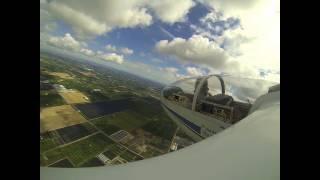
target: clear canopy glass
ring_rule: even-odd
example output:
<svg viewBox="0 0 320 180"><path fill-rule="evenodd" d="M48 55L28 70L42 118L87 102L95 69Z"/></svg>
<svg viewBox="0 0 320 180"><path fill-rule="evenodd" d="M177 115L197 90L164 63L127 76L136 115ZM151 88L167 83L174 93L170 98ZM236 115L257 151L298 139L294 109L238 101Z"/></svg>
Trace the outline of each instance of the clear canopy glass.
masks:
<svg viewBox="0 0 320 180"><path fill-rule="evenodd" d="M172 102L179 106L181 106L200 113L233 123L238 121L247 115L252 105L259 96L268 93L269 88L277 84L278 83L257 79L241 78L230 76L209 75L209 76L189 78L178 81L166 87L162 92L163 98Z"/></svg>

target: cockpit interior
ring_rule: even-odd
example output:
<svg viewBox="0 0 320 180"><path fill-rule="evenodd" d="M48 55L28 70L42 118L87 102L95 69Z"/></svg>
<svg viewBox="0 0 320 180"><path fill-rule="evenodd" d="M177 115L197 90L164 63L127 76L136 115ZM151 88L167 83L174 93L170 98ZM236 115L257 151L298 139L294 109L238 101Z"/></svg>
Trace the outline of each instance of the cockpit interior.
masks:
<svg viewBox="0 0 320 180"><path fill-rule="evenodd" d="M262 81L248 79L245 81L230 77L222 77L219 75L211 75L207 76L194 78L190 78L175 82L164 89L162 96L169 101L183 107L206 115L230 124L234 124L248 115L251 107L256 98L268 92L269 83L267 87Z"/></svg>

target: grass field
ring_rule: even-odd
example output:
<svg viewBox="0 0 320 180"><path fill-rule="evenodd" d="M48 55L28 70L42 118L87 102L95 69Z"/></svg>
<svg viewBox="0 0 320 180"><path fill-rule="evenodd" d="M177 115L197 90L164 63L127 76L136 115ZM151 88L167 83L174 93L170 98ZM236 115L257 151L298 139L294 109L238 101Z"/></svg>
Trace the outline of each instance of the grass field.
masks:
<svg viewBox="0 0 320 180"><path fill-rule="evenodd" d="M130 110L119 112L118 113L114 113L111 115L109 115L93 120L93 123L96 123L100 126L98 127L103 129L103 125L113 125L118 127L127 131L130 131L136 128L142 127L144 124L148 123L149 119L143 116L143 114L139 114L133 111Z"/></svg>
<svg viewBox="0 0 320 180"><path fill-rule="evenodd" d="M42 154L42 158L40 154L40 164L45 166L63 159L67 158L77 167L81 166L81 165L99 154L109 147L113 146L114 144L115 143L105 136L101 134L97 134L90 137L80 141L52 150L46 152ZM46 161L44 157L43 156L47 156L47 160Z"/></svg>
<svg viewBox="0 0 320 180"><path fill-rule="evenodd" d="M106 133L106 134L110 135L120 130L121 130L121 128L115 125L109 123L108 119L106 118L100 118L98 119L97 119L93 121L92 121L95 126Z"/></svg>
<svg viewBox="0 0 320 180"><path fill-rule="evenodd" d="M48 74L54 76L58 77L62 79L69 79L67 80L72 79L74 78L67 73L61 72L48 72Z"/></svg>
<svg viewBox="0 0 320 180"><path fill-rule="evenodd" d="M89 135L92 133L97 131L93 126L88 123L81 123L83 124L78 124L59 129L56 130L65 143L68 143L76 140Z"/></svg>
<svg viewBox="0 0 320 180"><path fill-rule="evenodd" d="M91 159L82 164L81 167L90 167L103 166L104 164L97 158L95 157Z"/></svg>
<svg viewBox="0 0 320 180"><path fill-rule="evenodd" d="M47 153L40 154L40 165L44 166L48 166L48 165L58 161L59 160L64 159L66 157L59 148L54 150L50 151L45 152Z"/></svg>
<svg viewBox="0 0 320 180"><path fill-rule="evenodd" d="M40 107L44 107L57 106L65 104L64 100L63 99L59 94L47 91L40 91Z"/></svg>
<svg viewBox="0 0 320 180"><path fill-rule="evenodd" d="M86 119L76 111L69 105L64 105L60 106L57 106L45 108L42 109L40 113L40 132L52 131L53 130L66 127L73 125L78 124L85 122L86 122Z"/></svg>
<svg viewBox="0 0 320 180"><path fill-rule="evenodd" d="M137 160L141 160L142 158L136 155L129 151L125 151L121 153L120 156L122 158L129 162L135 161Z"/></svg>
<svg viewBox="0 0 320 180"><path fill-rule="evenodd" d="M94 157L103 151L108 147L113 145L115 143L103 135L102 134L98 134L77 142L70 145L66 146L61 149L63 153L64 154L77 166L89 159L93 158Z"/></svg>
<svg viewBox="0 0 320 180"><path fill-rule="evenodd" d="M86 103L90 102L84 94L76 90L72 90L74 91L69 91L59 92L59 93L63 98L66 102L68 104L82 103Z"/></svg>
<svg viewBox="0 0 320 180"><path fill-rule="evenodd" d="M55 147L59 145L54 139L43 139L45 140L41 140L40 143L40 153L44 152Z"/></svg>
<svg viewBox="0 0 320 180"><path fill-rule="evenodd" d="M56 167L69 168L74 167L71 162L67 159L62 159L64 160L61 160L55 163L50 165L49 167Z"/></svg>
<svg viewBox="0 0 320 180"><path fill-rule="evenodd" d="M99 117L110 114L123 111L129 108L130 108L130 100L126 99L122 99L120 100L104 101L100 102L83 104L79 104L75 105L82 113L86 115L86 117L90 118L90 119Z"/></svg>

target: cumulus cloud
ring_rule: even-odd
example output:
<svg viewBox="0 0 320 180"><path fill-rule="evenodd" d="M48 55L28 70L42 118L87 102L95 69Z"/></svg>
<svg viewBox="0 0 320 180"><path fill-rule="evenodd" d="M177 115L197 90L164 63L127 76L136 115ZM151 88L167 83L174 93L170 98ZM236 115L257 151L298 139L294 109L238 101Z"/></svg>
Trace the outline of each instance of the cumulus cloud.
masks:
<svg viewBox="0 0 320 180"><path fill-rule="evenodd" d="M194 67L187 67L186 69L187 73L191 76L201 76L205 75L205 72L198 68Z"/></svg>
<svg viewBox="0 0 320 180"><path fill-rule="evenodd" d="M79 51L84 44L79 42L80 41L75 40L71 35L72 34L67 33L62 37L57 37L53 36L49 38L48 43L54 46L64 49L75 51Z"/></svg>
<svg viewBox="0 0 320 180"><path fill-rule="evenodd" d="M54 0L47 3L41 2L39 3L47 5L42 7L45 9L54 17L61 20L70 25L79 38L89 38L106 33L117 28L127 28L148 26L153 23L153 19L152 14L154 14L157 18L166 23L172 23L184 21L187 13L196 4L191 0L180 0L174 1L168 0L160 1L138 0L129 0L131 1L123 0L112 1L100 0L93 0L89 1L85 0Z"/></svg>
<svg viewBox="0 0 320 180"><path fill-rule="evenodd" d="M115 52L120 53L126 55L130 55L134 53L134 51L132 49L125 47L118 48L115 46L109 44L105 46L105 49L110 52Z"/></svg>
<svg viewBox="0 0 320 180"><path fill-rule="evenodd" d="M100 58L107 61L111 61L115 62L119 64L122 64L124 60L123 61L123 56L121 55L119 55L115 53L105 53L107 54L103 54L99 56Z"/></svg>
<svg viewBox="0 0 320 180"><path fill-rule="evenodd" d="M177 73L178 71L178 69L174 67L167 67L163 68L164 71L171 73ZM161 69L162 71L162 68L160 68Z"/></svg>
<svg viewBox="0 0 320 180"><path fill-rule="evenodd" d="M83 48L79 50L81 51L80 52L88 56L92 56L96 54L92 51L92 50L84 48Z"/></svg>
<svg viewBox="0 0 320 180"><path fill-rule="evenodd" d="M216 10L222 12L225 17L234 17L240 19L241 27L241 32L237 31L243 37L247 38L251 41L244 43L238 43L242 45L233 46L233 49L237 48L241 55L235 59L240 62L258 68L279 69L280 65L280 14L278 13L280 10L280 0L245 0L241 1L235 0L197 0L209 6L210 6ZM242 38L235 38L238 40Z"/></svg>
<svg viewBox="0 0 320 180"><path fill-rule="evenodd" d="M93 37L97 35L101 35L105 33L110 31L115 28L125 28L139 26L149 26L152 22L152 16L147 13L147 9L143 7L141 0L128 1L120 0L116 1L94 0L91 1L81 0L76 1L72 0L57 0L49 2L47 7L48 11L55 17L62 20L71 26L76 33L78 37L84 38Z"/></svg>
<svg viewBox="0 0 320 180"><path fill-rule="evenodd" d="M174 81L190 77L199 76L203 76L208 74L201 68L197 67L186 67L186 73L183 73L179 72L179 69L175 67L165 67L163 68L159 68L160 71L164 72L164 73L168 78L169 76L171 80Z"/></svg>
<svg viewBox="0 0 320 180"><path fill-rule="evenodd" d="M120 51L121 52L126 55L130 55L133 54L134 51L132 49L126 48L121 48Z"/></svg>
<svg viewBox="0 0 320 180"><path fill-rule="evenodd" d="M174 81L188 77L189 76L179 73L179 69L178 69L174 67L165 67L163 68L159 68L160 72L165 72L161 74L163 75L161 76L164 76L169 80L172 82Z"/></svg>
<svg viewBox="0 0 320 180"><path fill-rule="evenodd" d="M279 5L279 1L273 0L261 0L257 1L249 0L240 1L234 0L197 0L204 4L212 7L210 12L200 20L200 25L205 25L200 27L191 24L191 28L197 33L188 39L176 38L170 41L166 40L159 41L155 47L158 52L169 55L174 57L183 63L192 63L202 66L204 65L219 71L220 72L227 72L233 74L238 74L245 77L262 78L259 72L258 68L263 68L273 70L279 70L280 64L280 26ZM278 74L269 74L269 76L263 76L269 80L280 79ZM219 24L222 20L224 23Z"/></svg>
<svg viewBox="0 0 320 180"><path fill-rule="evenodd" d="M117 51L117 48L114 46L109 44L105 46L105 49L108 51Z"/></svg>
<svg viewBox="0 0 320 180"><path fill-rule="evenodd" d="M216 42L212 41L205 37L198 35L194 35L188 39L179 38L175 38L171 41L166 40L162 40L157 43L155 47L158 52L176 57L176 58L182 62L187 63L205 64L216 68L220 68L226 65L228 56L224 50Z"/></svg>
<svg viewBox="0 0 320 180"><path fill-rule="evenodd" d="M156 1L151 1L148 4L154 11L158 18L164 22L172 24L172 23L185 21L185 17L186 15L189 11L195 4L192 0L174 0L176 1L168 0L163 0L159 1L155 0Z"/></svg>

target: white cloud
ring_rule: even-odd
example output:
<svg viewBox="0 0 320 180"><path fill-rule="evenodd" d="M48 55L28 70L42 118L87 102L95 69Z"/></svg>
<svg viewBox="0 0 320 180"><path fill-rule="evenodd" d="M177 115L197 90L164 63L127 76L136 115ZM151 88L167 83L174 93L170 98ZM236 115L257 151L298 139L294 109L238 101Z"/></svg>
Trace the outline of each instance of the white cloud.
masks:
<svg viewBox="0 0 320 180"><path fill-rule="evenodd" d="M186 69L187 73L191 76L202 76L206 74L205 72L198 68L194 67L187 67Z"/></svg>
<svg viewBox="0 0 320 180"><path fill-rule="evenodd" d="M160 72L162 72L162 76L164 77L171 82L175 82L174 81L188 77L187 75L184 75L178 72L180 70L174 67L165 67L163 68L159 68Z"/></svg>
<svg viewBox="0 0 320 180"><path fill-rule="evenodd" d="M210 22L215 22L223 20L225 20L225 19L222 14L222 13L214 11L212 11L210 12L204 16L205 17L200 18L200 22L203 24Z"/></svg>
<svg viewBox="0 0 320 180"><path fill-rule="evenodd" d="M120 52L126 55L130 55L133 54L134 51L132 49L126 48L122 48L121 47Z"/></svg>
<svg viewBox="0 0 320 180"><path fill-rule="evenodd" d="M115 28L125 28L139 26L149 26L152 22L152 16L147 13L147 9L142 6L142 1L140 0L127 1L121 0L114 1L96 0L86 1L88 0L57 0L49 3L48 9L56 18L61 19L72 26L73 30L76 32L79 37L84 38L90 37L103 34L110 31Z"/></svg>
<svg viewBox="0 0 320 180"><path fill-rule="evenodd" d="M123 56L121 55L119 55L115 53L105 53L107 54L103 54L99 56L100 58L104 60L111 61L115 62L119 64L122 64L124 60L123 61Z"/></svg>
<svg viewBox="0 0 320 180"><path fill-rule="evenodd" d="M242 29L236 33L250 40L245 43L239 42L241 38L235 36L235 39L229 38L229 43L234 44L228 48L230 49L237 49L236 51L242 55L235 58L237 61L252 67L279 70L280 66L280 14L278 13L280 9L280 0L244 0L240 1L236 0L197 0L212 7L216 10L222 12L225 17L234 17L240 19ZM234 40L238 42L234 43Z"/></svg>
<svg viewBox="0 0 320 180"><path fill-rule="evenodd" d="M118 48L115 46L109 44L105 46L105 49L110 52L115 52L120 53L126 55L130 55L134 53L134 51L132 49L125 47Z"/></svg>
<svg viewBox="0 0 320 180"><path fill-rule="evenodd" d="M83 44L76 40L68 33L67 33L62 37L57 37L53 36L49 38L48 43L54 46L64 49L75 51L79 51L83 45Z"/></svg>
<svg viewBox="0 0 320 180"><path fill-rule="evenodd" d="M171 41L166 40L162 40L157 43L155 48L158 52L176 57L181 62L187 63L204 64L217 68L221 68L226 65L227 60L228 56L225 51L221 48L219 46L216 42L212 41L205 37L198 35L194 35L188 39L179 38L175 38Z"/></svg>
<svg viewBox="0 0 320 180"><path fill-rule="evenodd" d="M175 1L169 0L163 0L159 1L155 0L156 1L150 1L149 5L155 12L158 18L164 22L172 24L172 23L185 21L185 17L186 15L189 11L195 4L192 0L173 0Z"/></svg>
<svg viewBox="0 0 320 180"><path fill-rule="evenodd" d="M178 71L178 69L174 67L165 67L167 68L163 68L164 71L171 73L177 73ZM161 69L161 70L162 70L162 69Z"/></svg>
<svg viewBox="0 0 320 180"><path fill-rule="evenodd" d="M92 50L84 48L83 48L79 50L81 51L80 52L88 56L92 56L96 54L92 51Z"/></svg>
<svg viewBox="0 0 320 180"><path fill-rule="evenodd" d="M93 0L89 1L85 0L56 0L46 4L41 2L42 8L46 10L54 17L62 20L71 26L78 38L85 39L95 37L95 36L104 34L116 28L130 28L139 26L142 27L151 25L153 22L153 18L150 11L153 11L157 18L166 23L172 23L184 21L187 13L195 4L192 0L180 0L174 1L168 0L160 1L138 0L129 0L131 1L123 0L112 1L100 0Z"/></svg>
<svg viewBox="0 0 320 180"><path fill-rule="evenodd" d="M114 46L109 44L105 46L105 49L108 51L117 51L117 48Z"/></svg>

